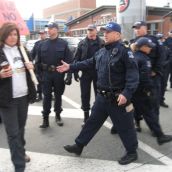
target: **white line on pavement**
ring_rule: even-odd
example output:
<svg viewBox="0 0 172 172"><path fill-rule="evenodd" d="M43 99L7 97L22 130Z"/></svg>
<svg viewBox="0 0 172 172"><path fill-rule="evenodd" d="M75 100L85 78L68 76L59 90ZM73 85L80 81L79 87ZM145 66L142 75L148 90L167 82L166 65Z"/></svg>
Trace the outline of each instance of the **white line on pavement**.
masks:
<svg viewBox="0 0 172 172"><path fill-rule="evenodd" d="M169 158L163 154L159 152L143 142L139 140L139 148L142 149L142 150L150 155L155 158L162 162L163 164L168 165L172 165L172 159ZM68 103L72 102L71 105L75 107L76 107L75 102L72 100L66 97L65 98L64 100L66 101L66 99ZM104 123L104 126L108 128L109 129L111 129L112 125L112 124L107 121ZM78 106L79 106L76 102L78 108Z"/></svg>
<svg viewBox="0 0 172 172"><path fill-rule="evenodd" d="M139 140L139 148L151 156L157 159L161 162L166 165L172 165L172 159L169 158L163 154L154 149L148 145ZM79 119L83 118L83 113L81 109L69 109L65 108L62 113L62 117L67 118L77 118ZM29 106L29 110L28 114L31 115L41 115L41 113L42 107L40 106ZM112 125L110 122L106 121L105 120L104 126L109 129L111 129ZM54 116L54 114L55 113L51 112L50 116Z"/></svg>
<svg viewBox="0 0 172 172"><path fill-rule="evenodd" d="M31 158L31 162L27 164L26 168L26 172L91 172L89 171L96 172L127 172L125 171L134 172L155 172L160 171L171 172L172 170L172 166L156 165L146 164L137 168L138 164L134 163L132 163L132 167L131 169L131 164L124 166L119 165L117 162L113 161L103 160L93 159L81 158L83 157L77 158L79 157L64 156L51 154L39 153L31 152L27 152L28 154ZM13 172L13 167L11 162L10 164L10 157L9 150L7 149L0 148L0 153L1 157L0 162L0 172Z"/></svg>

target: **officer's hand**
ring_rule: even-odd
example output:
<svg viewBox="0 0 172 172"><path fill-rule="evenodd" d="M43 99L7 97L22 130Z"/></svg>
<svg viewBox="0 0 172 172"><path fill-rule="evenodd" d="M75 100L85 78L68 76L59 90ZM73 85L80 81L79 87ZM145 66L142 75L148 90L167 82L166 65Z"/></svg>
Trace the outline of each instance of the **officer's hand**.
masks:
<svg viewBox="0 0 172 172"><path fill-rule="evenodd" d="M2 78L8 78L12 76L12 70L10 66L8 68L0 70L0 78L4 79Z"/></svg>
<svg viewBox="0 0 172 172"><path fill-rule="evenodd" d="M156 72L152 71L151 74L152 77L156 76Z"/></svg>
<svg viewBox="0 0 172 172"><path fill-rule="evenodd" d="M74 76L75 81L79 82L80 78L78 72L76 72L75 71Z"/></svg>
<svg viewBox="0 0 172 172"><path fill-rule="evenodd" d="M127 103L127 101L126 97L121 94L118 96L117 102L118 100L118 106L119 106L123 105Z"/></svg>
<svg viewBox="0 0 172 172"><path fill-rule="evenodd" d="M56 68L57 71L61 73L62 73L69 70L70 69L70 65L67 63L65 63L62 59L61 61L62 65L57 67Z"/></svg>
<svg viewBox="0 0 172 172"><path fill-rule="evenodd" d="M66 79L64 81L66 85L71 85L72 81L72 73L68 73Z"/></svg>

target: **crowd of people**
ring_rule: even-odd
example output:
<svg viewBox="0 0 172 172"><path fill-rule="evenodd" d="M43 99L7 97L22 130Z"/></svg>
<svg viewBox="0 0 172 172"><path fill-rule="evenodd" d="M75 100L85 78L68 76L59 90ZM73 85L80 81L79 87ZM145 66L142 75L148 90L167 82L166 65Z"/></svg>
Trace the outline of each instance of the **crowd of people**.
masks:
<svg viewBox="0 0 172 172"><path fill-rule="evenodd" d="M73 76L76 81L80 81L81 102L84 118L81 131L75 140L74 144L64 146L64 149L70 153L81 155L83 149L90 141L98 131L109 115L113 125L111 132L113 134L118 134L122 142L126 152L118 162L122 165L128 164L138 159L138 152L137 154L138 143L136 131L142 132L141 120L144 119L150 130L157 140L159 145L172 141L172 136L164 134L159 121L159 112L160 106L168 108L168 106L165 102L165 92L167 88L168 79L170 76L170 87L172 87L172 31L169 31L167 39L161 32L156 35L149 35L147 29L147 24L143 21L137 21L132 28L136 37L129 41L122 41L121 28L119 24L111 22L99 29L104 35L104 39L100 38L95 24L89 24L87 28L87 36L79 43L75 53L71 52L66 41L59 37L59 28L57 24L52 22L47 25L49 37L47 39L45 31L39 31L40 39L35 45L30 55L29 52L30 62L25 62L20 46L20 38L19 31L16 25L11 23L4 24L0 29L0 123L3 121L6 131L13 164L16 172L23 172L25 169L25 164L30 161L30 157L26 154L24 137L27 114L29 103L42 100L42 115L43 119L42 123L39 127L43 129L49 128L49 115L51 111L52 99L54 96L54 104L55 120L58 126L63 126L64 123L61 116L62 108L62 96L65 90L65 85L71 85ZM39 82L37 89L37 94L29 72L30 69L34 69ZM90 105L91 87L92 82L94 87L95 101L93 106ZM81 71L81 77L77 72Z"/></svg>

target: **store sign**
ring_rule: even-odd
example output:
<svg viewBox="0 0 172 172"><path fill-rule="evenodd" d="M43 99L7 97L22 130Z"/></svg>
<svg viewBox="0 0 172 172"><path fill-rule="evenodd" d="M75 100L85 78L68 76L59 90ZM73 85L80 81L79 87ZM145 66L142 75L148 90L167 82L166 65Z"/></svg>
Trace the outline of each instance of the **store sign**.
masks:
<svg viewBox="0 0 172 172"><path fill-rule="evenodd" d="M4 23L8 22L12 22L16 24L19 28L21 36L22 35L28 35L29 33L29 31L26 25L26 24L20 15L18 11L15 6L15 3L13 1L5 0L0 0L0 26Z"/></svg>
<svg viewBox="0 0 172 172"><path fill-rule="evenodd" d="M130 2L130 0L120 0L119 5L119 9L118 9L120 13L125 11L128 7Z"/></svg>
<svg viewBox="0 0 172 172"><path fill-rule="evenodd" d="M101 18L95 21L95 25L98 26L105 25L109 23L110 22L116 22L116 17L105 17Z"/></svg>

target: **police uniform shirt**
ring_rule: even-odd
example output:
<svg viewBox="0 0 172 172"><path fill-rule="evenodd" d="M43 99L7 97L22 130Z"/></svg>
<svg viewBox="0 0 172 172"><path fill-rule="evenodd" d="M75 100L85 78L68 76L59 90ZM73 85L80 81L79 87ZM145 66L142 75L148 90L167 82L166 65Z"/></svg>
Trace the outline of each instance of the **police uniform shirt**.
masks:
<svg viewBox="0 0 172 172"><path fill-rule="evenodd" d="M139 81L139 74L136 60L135 59L132 52L124 47L120 42L116 42L112 44L107 46L106 46L98 51L93 58L85 60L86 61L76 63L71 65L70 66L71 71L82 70L88 70L96 66L97 74L97 87L102 89L105 90L118 89L122 90L122 94L129 100L136 89Z"/></svg>

